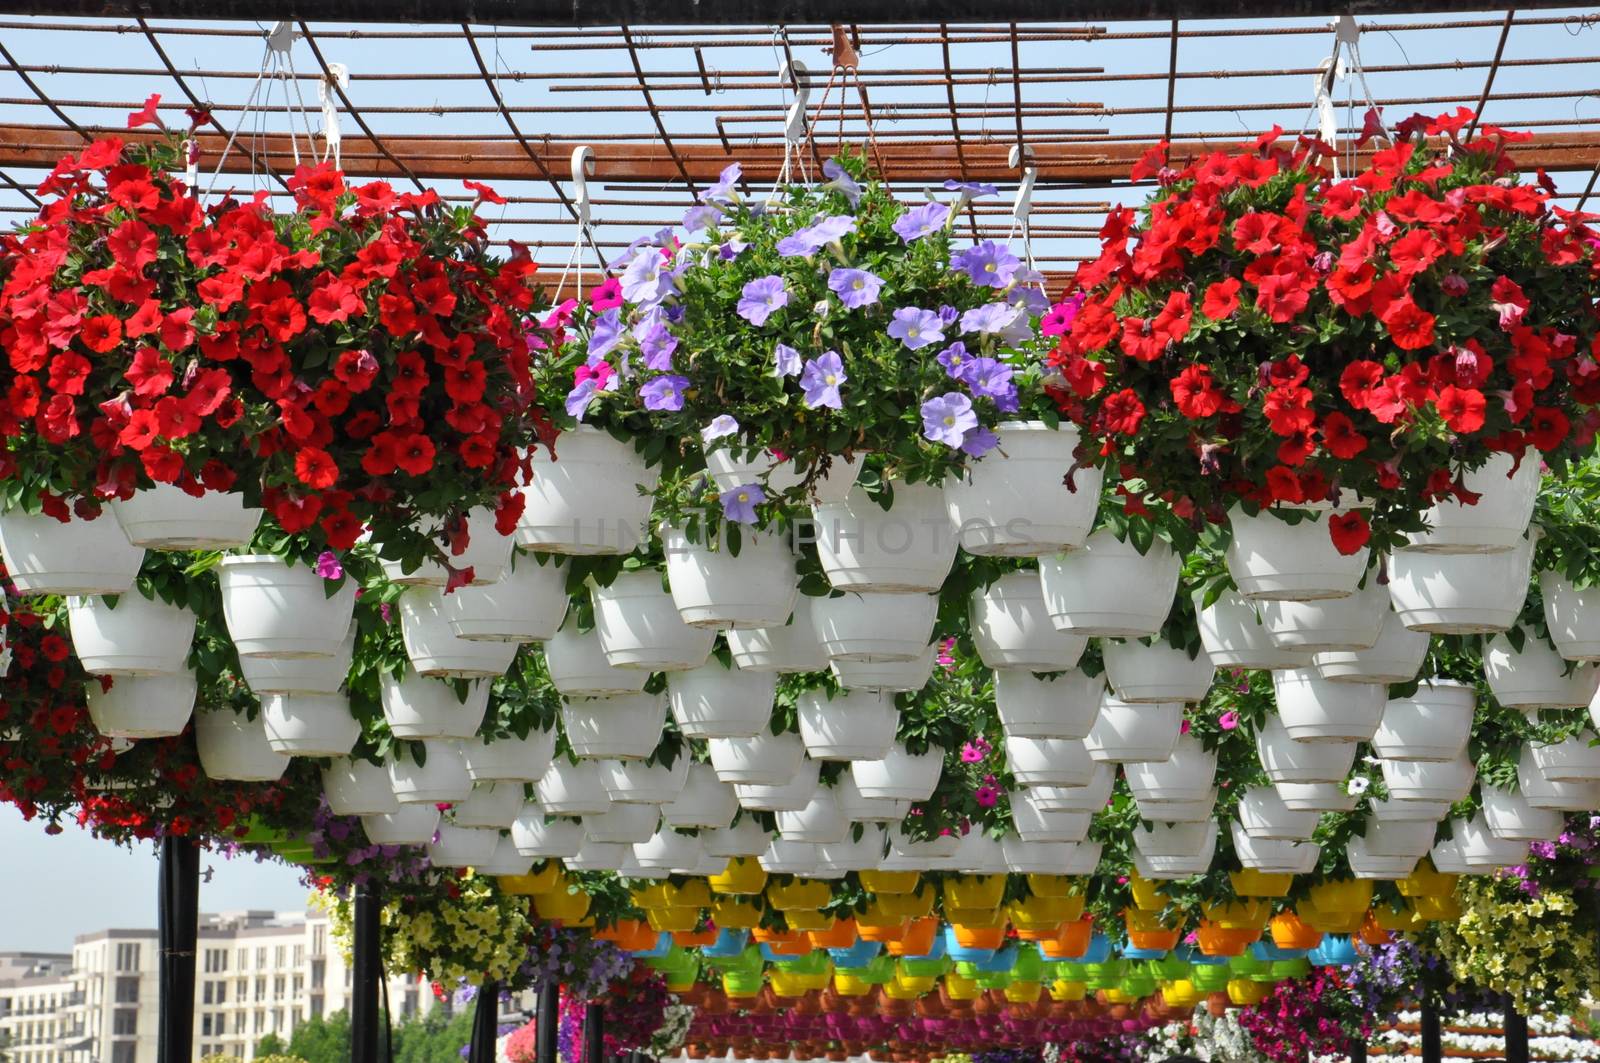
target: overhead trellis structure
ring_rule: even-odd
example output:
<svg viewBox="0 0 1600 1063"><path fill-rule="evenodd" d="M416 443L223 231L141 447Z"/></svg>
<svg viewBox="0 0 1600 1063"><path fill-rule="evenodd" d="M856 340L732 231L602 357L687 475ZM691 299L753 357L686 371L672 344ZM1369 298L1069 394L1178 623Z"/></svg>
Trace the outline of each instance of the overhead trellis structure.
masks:
<svg viewBox="0 0 1600 1063"><path fill-rule="evenodd" d="M787 168L790 179L816 178L823 161L847 147L868 151L890 184L908 192L955 179L997 184L1001 195L969 204L964 229L973 238L1030 235L1039 266L1057 275L1091 254L1105 210L1141 198L1128 173L1158 140L1171 139L1175 161L1238 143L1277 123L1291 134L1331 122L1345 141L1358 135L1370 103L1391 118L1468 106L1487 122L1535 132L1517 154L1522 167L1553 173L1569 205L1588 192L1600 153L1587 85L1600 57L1592 12L1542 9L1416 16L1411 5L1380 5L1385 14L1357 18L1365 81L1336 52L1334 25L1291 4L1259 4L1227 13L1207 4L1133 5L1126 14L1176 16L1145 22L1101 21L1102 8L1075 6L1083 22L977 22L975 12L924 5L854 12L886 21L816 25L558 25L628 15L615 4L605 8L415 10L379 4L337 14L383 24L182 22L145 16L232 16L221 3L140 5L140 12L77 19L78 4L37 4L38 17L0 21L0 212L19 222L35 207L29 190L53 161L106 129L122 131L124 115L158 92L165 106L205 109L197 138L203 173L222 167L215 188L259 188L284 196L283 178L332 114L345 171L468 201L461 179L489 180L508 201L494 218L496 240L528 243L541 261L564 258L586 211L588 266L615 255L641 234L678 224L694 193L737 160L747 189L765 192ZM740 10L717 4L714 11L651 8L651 21L729 22ZM593 168L582 191L573 182L573 152L587 145ZM470 21L415 27L400 22L450 14ZM291 6L250 16L321 14ZM923 15L948 21L901 25ZM995 8L988 17L1034 12Z"/></svg>

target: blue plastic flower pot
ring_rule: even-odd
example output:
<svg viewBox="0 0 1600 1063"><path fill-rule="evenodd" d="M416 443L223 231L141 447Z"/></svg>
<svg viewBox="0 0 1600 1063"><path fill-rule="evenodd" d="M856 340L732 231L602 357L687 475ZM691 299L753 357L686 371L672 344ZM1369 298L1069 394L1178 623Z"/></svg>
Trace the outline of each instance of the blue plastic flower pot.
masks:
<svg viewBox="0 0 1600 1063"><path fill-rule="evenodd" d="M943 938L946 948L947 955L956 962L979 964L992 959L996 950L984 948L973 948L960 945L956 938L954 928L946 924L943 931Z"/></svg>
<svg viewBox="0 0 1600 1063"><path fill-rule="evenodd" d="M1085 963L1103 963L1111 957L1112 951L1112 944L1110 940L1105 934L1097 932L1092 935L1088 948L1082 956L1077 958L1076 962Z"/></svg>
<svg viewBox="0 0 1600 1063"><path fill-rule="evenodd" d="M848 948L832 948L828 950L835 966L843 970L852 970L866 967L881 951L883 946L881 942L859 940Z"/></svg>
<svg viewBox="0 0 1600 1063"><path fill-rule="evenodd" d="M720 930L716 942L707 946L702 946L701 951L703 956L715 959L725 959L739 956L747 947L749 939L749 930L725 928Z"/></svg>
<svg viewBox="0 0 1600 1063"><path fill-rule="evenodd" d="M1274 962L1297 959L1304 957L1308 950L1300 949L1286 949L1278 947L1270 939L1264 938L1252 944L1249 950L1256 958L1265 962Z"/></svg>
<svg viewBox="0 0 1600 1063"><path fill-rule="evenodd" d="M1356 964L1360 959L1350 936L1327 934L1316 948L1310 950L1307 957L1313 966L1344 966Z"/></svg>
<svg viewBox="0 0 1600 1063"><path fill-rule="evenodd" d="M1165 958L1168 954L1167 950L1148 949L1124 946L1121 951L1122 956L1127 959L1136 961L1159 960Z"/></svg>
<svg viewBox="0 0 1600 1063"><path fill-rule="evenodd" d="M664 931L658 934L656 943L652 948L635 951L631 954L637 958L647 960L663 958L670 952L673 943L671 933Z"/></svg>

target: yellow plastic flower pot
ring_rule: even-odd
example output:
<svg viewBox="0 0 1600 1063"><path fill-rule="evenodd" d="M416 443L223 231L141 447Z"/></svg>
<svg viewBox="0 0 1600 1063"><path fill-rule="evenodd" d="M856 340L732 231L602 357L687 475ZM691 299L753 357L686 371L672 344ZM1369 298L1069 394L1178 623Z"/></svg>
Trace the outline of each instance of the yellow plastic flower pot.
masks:
<svg viewBox="0 0 1600 1063"><path fill-rule="evenodd" d="M1168 899L1156 882L1145 879L1136 874L1131 874L1128 883L1136 908L1147 910L1160 910L1167 905Z"/></svg>
<svg viewBox="0 0 1600 1063"><path fill-rule="evenodd" d="M1459 903L1453 896L1420 896L1412 898L1411 902L1419 919L1425 921L1453 921L1461 917L1462 909Z"/></svg>
<svg viewBox="0 0 1600 1063"><path fill-rule="evenodd" d="M1119 987L1111 986L1100 991L1108 1004L1126 1004L1131 1003L1136 999Z"/></svg>
<svg viewBox="0 0 1600 1063"><path fill-rule="evenodd" d="M730 929L752 929L759 925L761 910L760 906L747 900L728 898L718 898L711 906L712 918L718 927Z"/></svg>
<svg viewBox="0 0 1600 1063"><path fill-rule="evenodd" d="M1372 910L1373 919L1379 928L1389 931L1409 931L1418 929L1419 921L1416 911L1409 906L1397 909L1381 904Z"/></svg>
<svg viewBox="0 0 1600 1063"><path fill-rule="evenodd" d="M1179 979L1167 983L1160 989L1163 1000L1169 1007L1182 1008L1191 1008L1199 1003L1204 996L1189 979Z"/></svg>
<svg viewBox="0 0 1600 1063"><path fill-rule="evenodd" d="M1081 1001L1087 997L1087 986L1085 982L1062 979L1058 979L1051 984L1050 993L1053 1000L1057 1002L1066 1002Z"/></svg>
<svg viewBox="0 0 1600 1063"><path fill-rule="evenodd" d="M1330 914L1363 915L1370 906L1373 892L1373 881L1365 879L1349 879L1349 880L1325 882L1311 886L1308 897L1318 912Z"/></svg>
<svg viewBox="0 0 1600 1063"><path fill-rule="evenodd" d="M1266 901L1255 899L1243 899L1223 904L1201 905L1204 918L1226 929L1250 929L1259 931L1265 928L1271 916L1271 907Z"/></svg>
<svg viewBox="0 0 1600 1063"><path fill-rule="evenodd" d="M1245 898L1277 898L1286 896L1293 883L1294 875L1267 873L1252 869L1244 869L1229 874L1236 895Z"/></svg>
<svg viewBox="0 0 1600 1063"><path fill-rule="evenodd" d="M832 900L832 889L828 882L815 879L797 878L787 884L769 883L766 890L767 903L775 909L782 911L801 909L817 910Z"/></svg>
<svg viewBox="0 0 1600 1063"><path fill-rule="evenodd" d="M1004 988L1004 996L1009 1003L1030 1004L1037 1002L1042 995L1043 987L1042 982L1017 980Z"/></svg>
<svg viewBox="0 0 1600 1063"><path fill-rule="evenodd" d="M826 988L832 976L832 968L831 963L824 969L816 972L806 973L800 973L795 976L802 988L808 992L813 991L819 991Z"/></svg>
<svg viewBox="0 0 1600 1063"><path fill-rule="evenodd" d="M588 913L590 902L589 894L579 891L558 890L533 896L533 901L536 912L540 918L549 921L559 921L570 923L583 919Z"/></svg>
<svg viewBox="0 0 1600 1063"><path fill-rule="evenodd" d="M893 980L893 983L907 990L913 990L920 996L932 991L937 980L935 976L909 974L897 966Z"/></svg>
<svg viewBox="0 0 1600 1063"><path fill-rule="evenodd" d="M979 908L971 909L946 907L945 912L946 920L952 924L974 927L1000 927L1006 924L1006 914L1002 908Z"/></svg>
<svg viewBox="0 0 1600 1063"><path fill-rule="evenodd" d="M1003 901L1007 876L999 874L987 875L957 875L944 882L944 903L946 907L988 909L997 908Z"/></svg>
<svg viewBox="0 0 1600 1063"><path fill-rule="evenodd" d="M741 857L733 859L721 874L712 876L708 880L709 889L719 894L730 895L753 895L761 893L767 883L767 873L754 858Z"/></svg>
<svg viewBox="0 0 1600 1063"><path fill-rule="evenodd" d="M1230 1002L1236 1005L1255 1005L1265 998L1272 988L1270 984L1249 979L1230 979L1227 984L1227 994Z"/></svg>
<svg viewBox="0 0 1600 1063"><path fill-rule="evenodd" d="M552 891L565 883L560 863L556 861L549 861L544 868L525 875L505 876L497 876L497 883L502 891L510 895L527 896L535 896Z"/></svg>
<svg viewBox="0 0 1600 1063"><path fill-rule="evenodd" d="M914 1000L922 996L927 990L920 988L922 979L911 980L913 984L903 983L897 979L892 979L881 987L886 998L893 1000ZM930 984L929 988L931 988L932 979L926 979Z"/></svg>
<svg viewBox="0 0 1600 1063"><path fill-rule="evenodd" d="M1170 930L1176 928L1158 911L1143 910L1136 908L1127 908L1122 911L1125 927L1130 933L1137 932L1144 933Z"/></svg>
<svg viewBox="0 0 1600 1063"><path fill-rule="evenodd" d="M665 983L669 992L681 994L692 990L697 982L697 974L685 977L679 976L682 980L674 980L674 976L665 976Z"/></svg>
<svg viewBox="0 0 1600 1063"><path fill-rule="evenodd" d="M651 929L658 932L687 932L695 930L700 922L701 910L697 908L646 909L646 919Z"/></svg>
<svg viewBox="0 0 1600 1063"><path fill-rule="evenodd" d="M870 994L873 988L872 984L861 980L857 975L850 971L844 970L836 970L833 974L833 989L840 995L850 997L861 997Z"/></svg>
<svg viewBox="0 0 1600 1063"><path fill-rule="evenodd" d="M761 988L759 984L748 984L741 980L732 978L728 975L724 975L722 981L724 994L731 999L749 999L758 996Z"/></svg>
<svg viewBox="0 0 1600 1063"><path fill-rule="evenodd" d="M836 919L830 914L813 909L791 909L784 911L785 920L790 929L806 931L825 931L831 929Z"/></svg>
<svg viewBox="0 0 1600 1063"><path fill-rule="evenodd" d="M1072 892L1083 892L1077 888L1080 884L1078 879L1063 875L1036 873L1030 873L1025 877L1030 891L1035 896L1066 896Z"/></svg>
<svg viewBox="0 0 1600 1063"><path fill-rule="evenodd" d="M876 896L869 906L869 910L888 917L888 920L901 919L913 919L925 917L932 912L934 900L934 892L931 888L920 893L908 893L888 894Z"/></svg>
<svg viewBox="0 0 1600 1063"><path fill-rule="evenodd" d="M943 984L945 993L951 1000L962 1001L976 1000L984 992L978 985L975 979L967 978L953 972L949 972L943 976Z"/></svg>
<svg viewBox="0 0 1600 1063"><path fill-rule="evenodd" d="M1325 911L1308 900L1296 906L1296 914L1303 923L1312 928L1323 933L1352 934L1357 932L1365 916L1366 909L1351 913Z"/></svg>
<svg viewBox="0 0 1600 1063"><path fill-rule="evenodd" d="M909 893L915 891L920 881L920 872L912 871L889 871L874 870L859 872L859 878L863 889L874 894L882 895L887 894Z"/></svg>
<svg viewBox="0 0 1600 1063"><path fill-rule="evenodd" d="M684 908L704 908L712 903L711 891L705 879L692 878L687 880L681 885L675 885L670 882L664 883L664 896L669 907Z"/></svg>
<svg viewBox="0 0 1600 1063"><path fill-rule="evenodd" d="M1408 898L1425 897L1445 897L1453 895L1459 875L1441 873L1434 869L1430 859L1424 858L1410 876L1397 881L1397 886L1402 895Z"/></svg>
<svg viewBox="0 0 1600 1063"><path fill-rule="evenodd" d="M668 884L664 882L653 882L633 889L630 896L634 906L646 911L662 909L671 907L667 897Z"/></svg>
<svg viewBox="0 0 1600 1063"><path fill-rule="evenodd" d="M1035 896L1011 903L1007 908L1010 921L1019 931L1040 931L1057 928L1063 923L1077 920L1082 914L1084 903L1082 895L1054 896Z"/></svg>
<svg viewBox="0 0 1600 1063"><path fill-rule="evenodd" d="M774 968L768 971L768 980L773 990L774 994L780 997L791 998L802 996L806 991L799 977L793 973L784 971L778 968Z"/></svg>

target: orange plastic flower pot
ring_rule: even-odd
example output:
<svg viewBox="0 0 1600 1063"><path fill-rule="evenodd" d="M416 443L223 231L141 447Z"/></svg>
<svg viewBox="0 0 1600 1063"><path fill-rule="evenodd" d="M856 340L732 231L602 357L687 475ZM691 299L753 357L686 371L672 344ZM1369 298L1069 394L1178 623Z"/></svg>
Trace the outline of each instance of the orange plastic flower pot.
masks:
<svg viewBox="0 0 1600 1063"><path fill-rule="evenodd" d="M672 932L672 937L674 944L681 948L700 947L714 945L719 937L719 930L712 927L698 930Z"/></svg>
<svg viewBox="0 0 1600 1063"><path fill-rule="evenodd" d="M925 956L931 952L940 927L940 920L934 916L929 916L912 920L908 923L900 940L885 943L886 952L894 956Z"/></svg>
<svg viewBox="0 0 1600 1063"><path fill-rule="evenodd" d="M1005 928L971 927L955 924L953 930L958 944L963 948L986 949L998 949L1003 945L1005 937Z"/></svg>
<svg viewBox="0 0 1600 1063"><path fill-rule="evenodd" d="M1285 911L1275 916L1269 923L1270 932L1273 942L1278 948L1288 950L1309 949L1317 947L1321 942L1323 934L1303 922L1295 912Z"/></svg>
<svg viewBox="0 0 1600 1063"><path fill-rule="evenodd" d="M857 919L857 933L862 940L883 943L889 943L901 940L909 922L902 920L891 922L870 922L863 917Z"/></svg>
<svg viewBox="0 0 1600 1063"><path fill-rule="evenodd" d="M788 929L777 929L759 926L752 929L752 938L756 943L776 944L801 940L805 940L805 933Z"/></svg>
<svg viewBox="0 0 1600 1063"><path fill-rule="evenodd" d="M1128 935L1129 944L1136 949L1167 951L1176 947L1182 936L1182 930L1136 931L1129 930Z"/></svg>
<svg viewBox="0 0 1600 1063"><path fill-rule="evenodd" d="M1232 957L1242 955L1250 945L1260 937L1260 931L1246 928L1229 928L1203 921L1196 932L1196 942L1203 954L1209 956Z"/></svg>
<svg viewBox="0 0 1600 1063"><path fill-rule="evenodd" d="M1369 911L1366 916L1360 932L1360 939L1369 946L1377 946L1389 943L1393 937L1390 931L1381 926L1378 921L1375 912Z"/></svg>
<svg viewBox="0 0 1600 1063"><path fill-rule="evenodd" d="M1084 919L1065 924L1061 927L1057 938L1040 943L1041 951L1047 960L1072 959L1083 956L1090 945L1093 932L1093 919Z"/></svg>
<svg viewBox="0 0 1600 1063"><path fill-rule="evenodd" d="M655 932L649 930L648 925L638 920L619 920L610 926L596 930L592 936L597 940L613 943L624 949L630 949L633 941L637 940L641 930L654 936Z"/></svg>
<svg viewBox="0 0 1600 1063"><path fill-rule="evenodd" d="M808 931L807 938L814 949L840 948L845 950L856 944L857 936L856 922L852 919L837 919L829 929Z"/></svg>
<svg viewBox="0 0 1600 1063"><path fill-rule="evenodd" d="M797 936L794 940L771 941L767 943L770 950L774 955L786 957L800 957L809 955L812 950L809 942L804 934L796 932Z"/></svg>

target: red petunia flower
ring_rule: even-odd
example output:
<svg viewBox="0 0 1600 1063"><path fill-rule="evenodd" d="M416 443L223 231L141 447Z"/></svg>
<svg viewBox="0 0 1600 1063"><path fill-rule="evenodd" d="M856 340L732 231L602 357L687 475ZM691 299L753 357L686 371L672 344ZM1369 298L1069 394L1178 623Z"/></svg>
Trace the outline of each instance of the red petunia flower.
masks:
<svg viewBox="0 0 1600 1063"><path fill-rule="evenodd" d="M1127 435L1131 436L1137 433L1146 413L1145 406L1134 389L1126 388L1107 397L1101 409L1100 418L1102 431L1113 434Z"/></svg>
<svg viewBox="0 0 1600 1063"><path fill-rule="evenodd" d="M1387 307L1380 316L1396 346L1403 350L1417 350L1431 345L1434 341L1435 315L1423 310L1409 296L1396 300Z"/></svg>
<svg viewBox="0 0 1600 1063"><path fill-rule="evenodd" d="M1565 440L1570 430L1570 420L1561 410L1541 406L1533 408L1526 434L1528 441L1541 451L1547 452L1556 448Z"/></svg>
<svg viewBox="0 0 1600 1063"><path fill-rule="evenodd" d="M1350 418L1343 413L1333 412L1324 417L1321 429L1324 450L1340 460L1348 460L1354 458L1367 448L1368 440L1356 430Z"/></svg>
<svg viewBox="0 0 1600 1063"><path fill-rule="evenodd" d="M316 490L322 490L332 487L338 478L338 469L336 464L326 451L316 447L306 447L297 451L295 459L295 470L297 478L304 484Z"/></svg>
<svg viewBox="0 0 1600 1063"><path fill-rule="evenodd" d="M397 467L412 476L422 476L433 468L435 456L435 446L431 439L420 433L411 433L400 442L396 451L395 458Z"/></svg>
<svg viewBox="0 0 1600 1063"><path fill-rule="evenodd" d="M1327 518L1328 529L1331 540L1340 554L1347 556L1355 554L1368 544L1371 537L1371 529L1366 517L1359 510L1351 510L1346 512L1329 514Z"/></svg>
<svg viewBox="0 0 1600 1063"><path fill-rule="evenodd" d="M1214 380L1208 368L1204 365L1196 364L1187 367L1169 381L1169 385L1176 407L1183 416L1194 419L1214 416L1221 410L1225 402L1225 395L1216 389Z"/></svg>
<svg viewBox="0 0 1600 1063"><path fill-rule="evenodd" d="M1439 390L1435 405L1447 426L1456 434L1468 434L1476 432L1484 426L1486 402L1482 392L1474 388L1463 388L1450 385Z"/></svg>
<svg viewBox="0 0 1600 1063"><path fill-rule="evenodd" d="M1230 277L1222 281L1213 283L1207 287L1200 310L1204 316L1212 320L1223 320L1233 315L1238 308L1241 283L1237 278Z"/></svg>
<svg viewBox="0 0 1600 1063"><path fill-rule="evenodd" d="M112 315L107 314L87 318L82 322L79 337L86 347L97 353L105 353L116 347L122 339L122 326L120 320Z"/></svg>

